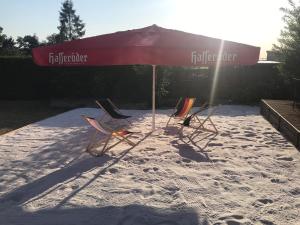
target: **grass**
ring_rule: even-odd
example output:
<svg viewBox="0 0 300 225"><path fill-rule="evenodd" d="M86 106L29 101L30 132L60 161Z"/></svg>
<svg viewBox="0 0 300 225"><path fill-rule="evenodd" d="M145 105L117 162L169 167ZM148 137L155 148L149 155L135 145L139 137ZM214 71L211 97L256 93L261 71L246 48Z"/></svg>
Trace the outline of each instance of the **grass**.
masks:
<svg viewBox="0 0 300 225"><path fill-rule="evenodd" d="M24 126L55 115L62 113L70 109L68 108L57 108L51 107L49 103L44 101L0 101L0 135L6 133Z"/></svg>

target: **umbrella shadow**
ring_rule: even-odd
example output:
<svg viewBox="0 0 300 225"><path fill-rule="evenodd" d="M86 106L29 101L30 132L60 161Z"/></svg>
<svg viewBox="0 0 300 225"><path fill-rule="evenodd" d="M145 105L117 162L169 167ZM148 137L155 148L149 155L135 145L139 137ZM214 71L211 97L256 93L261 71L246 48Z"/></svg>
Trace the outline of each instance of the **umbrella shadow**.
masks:
<svg viewBox="0 0 300 225"><path fill-rule="evenodd" d="M30 212L24 210L20 207L6 212L5 216L0 216L1 220L4 224L9 224L14 225L18 224L45 225L70 224L76 225L89 224L97 225L95 224L108 225L206 225L210 224L207 218L199 214L195 209L188 207L181 207L181 209L151 207L138 204L129 204L122 206L106 206L94 208L90 207L62 208L57 209L57 208L46 209Z"/></svg>
<svg viewBox="0 0 300 225"><path fill-rule="evenodd" d="M40 173L44 170L56 170L59 168L69 167L72 163L82 157L83 149L83 144L87 143L87 135L89 131L86 129L79 129L70 132L67 134L61 133L57 134L53 137L46 138L42 137L41 138L37 137L31 139L33 142L37 142L37 146L32 146L28 155L22 160L10 160L5 162L1 167L0 172L0 176L2 175L9 174L10 176L6 179L2 181L2 187L12 185L20 180L25 180L25 183L29 183L32 182L32 174L36 174ZM31 141L22 137L21 141ZM36 152L35 148L40 148ZM47 144L48 140L51 144Z"/></svg>
<svg viewBox="0 0 300 225"><path fill-rule="evenodd" d="M89 141L89 137L94 133L94 129L84 122L80 117L81 110L79 111L73 111L69 117L68 115L70 112L63 115L61 113L62 118L57 118L54 123L52 119L47 119L32 125L38 127L36 130L37 135L33 137L32 133L28 138L25 132L15 138L15 143L9 148L16 148L16 143L20 142L20 145L24 145L24 141L36 143L37 144L29 145L31 149L26 148L24 151L28 152L26 156L23 160L9 160L4 162L0 167L0 176L7 174L11 175L2 181L0 185L0 191L5 190L8 186L20 181L27 183L32 182L32 174L36 174L45 169L48 170L57 170L57 168L62 168L71 164L80 158L85 151ZM51 130L50 135L43 135L44 130ZM47 126L53 126L56 124L60 125L56 127L55 132L52 131L53 128ZM61 128L60 126L67 128L67 130L56 128ZM92 113L96 110L90 109ZM39 127L43 128L41 132ZM21 147L17 150L23 150Z"/></svg>
<svg viewBox="0 0 300 225"><path fill-rule="evenodd" d="M3 195L0 199L0 203L3 204L7 202L11 202L15 205L20 205L37 196L45 192L48 194L54 190L48 191L53 187L70 179L75 179L81 176L86 172L90 171L95 168L103 166L106 162L112 159L112 158L108 156L103 156L100 160L95 158L88 157L64 167L47 175L35 180L32 182L24 185L8 193ZM55 188L56 190L59 186Z"/></svg>
<svg viewBox="0 0 300 225"><path fill-rule="evenodd" d="M58 170L55 171L20 187L15 189L10 192L5 194L0 197L0 205L4 205L9 202L15 205L20 205L34 201L44 197L57 189L62 185L66 184L66 181L71 182L84 175L84 173L92 171L92 170L103 167L93 178L84 184L84 185L73 192L67 197L61 201L61 202L57 207L61 206L70 199L83 189L89 185L108 169L120 161L126 154L149 136L151 135L151 132L145 135L136 145L129 148L123 151L119 156L114 158L106 154L101 157L93 157L86 155L86 157L79 156L73 159L67 164ZM112 162L104 168L103 166L109 162L110 161Z"/></svg>

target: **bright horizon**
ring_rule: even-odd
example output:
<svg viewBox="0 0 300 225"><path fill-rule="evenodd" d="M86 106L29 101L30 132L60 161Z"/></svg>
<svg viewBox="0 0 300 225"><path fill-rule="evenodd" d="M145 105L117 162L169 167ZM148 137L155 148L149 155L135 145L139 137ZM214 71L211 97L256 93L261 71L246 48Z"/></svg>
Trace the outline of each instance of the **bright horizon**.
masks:
<svg viewBox="0 0 300 225"><path fill-rule="evenodd" d="M278 8L288 6L288 0L229 0L225 1L219 0L154 0L145 2L137 0L113 2L102 0L97 1L91 0L73 0L75 10L85 24L86 33L84 37L88 37L108 33L139 28L156 24L164 28L180 30L187 32L256 46L261 47L260 58L266 58L266 51L272 49L272 44L276 43L283 25L282 18L283 14ZM57 26L59 25L59 13L63 0L28 0L24 1L16 0L7 1L2 0L0 11L0 26L4 28L3 33L16 39L18 36L31 35L36 34L40 41L45 40L48 35L58 32Z"/></svg>

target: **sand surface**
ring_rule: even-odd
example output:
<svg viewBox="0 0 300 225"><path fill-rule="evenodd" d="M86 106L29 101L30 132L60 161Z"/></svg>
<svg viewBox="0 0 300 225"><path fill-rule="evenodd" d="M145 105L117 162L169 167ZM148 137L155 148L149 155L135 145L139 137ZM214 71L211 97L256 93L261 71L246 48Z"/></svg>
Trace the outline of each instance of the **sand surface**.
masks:
<svg viewBox="0 0 300 225"><path fill-rule="evenodd" d="M156 119L158 130L149 135L152 120L150 111L134 110L122 111L126 114L133 115L130 130L142 132L133 136L132 140L140 143L133 148L125 144L120 144L101 157L93 157L84 151L94 130L80 118L81 114L99 117L101 113L98 109L82 108L70 111L27 126L7 134L0 136L0 224L11 225L21 224L40 225L54 224L71 225L79 224L140 225L182 225L223 224L236 225L240 224L291 225L300 224L300 153L260 115L258 107L224 105L219 107L212 118L219 131L217 136L204 132L199 134L192 144L187 137L179 138L177 125L164 128L171 110L158 110ZM184 135L190 134L192 129L184 129Z"/></svg>

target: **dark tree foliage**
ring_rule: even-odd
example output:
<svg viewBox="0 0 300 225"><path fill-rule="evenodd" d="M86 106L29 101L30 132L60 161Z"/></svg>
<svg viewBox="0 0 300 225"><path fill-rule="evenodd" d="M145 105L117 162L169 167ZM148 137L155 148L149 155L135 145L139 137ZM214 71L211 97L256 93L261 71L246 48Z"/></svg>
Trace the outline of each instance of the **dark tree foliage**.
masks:
<svg viewBox="0 0 300 225"><path fill-rule="evenodd" d="M12 37L8 37L8 36L2 33L4 28L0 27L0 55L18 55L18 50L15 46L15 41Z"/></svg>
<svg viewBox="0 0 300 225"><path fill-rule="evenodd" d="M288 78L295 77L300 78L300 69L299 65L300 59L300 6L296 5L293 0L288 0L290 8L281 8L280 10L284 13L283 20L285 22L285 26L281 32L280 37L278 40L278 44L273 44L273 50L280 58L283 63L281 64L280 69L281 73Z"/></svg>
<svg viewBox="0 0 300 225"><path fill-rule="evenodd" d="M51 40L59 41L59 42L72 40L81 38L85 34L85 30L84 29L85 25L82 21L79 16L74 13L76 12L73 8L73 2L70 0L66 0L62 3L62 7L61 9L59 18L60 24L58 27L59 31L59 37L55 36L51 37L52 38Z"/></svg>
<svg viewBox="0 0 300 225"><path fill-rule="evenodd" d="M3 42L5 38L5 36L6 35L2 34L3 29L4 28L0 27L0 47L2 47Z"/></svg>
<svg viewBox="0 0 300 225"><path fill-rule="evenodd" d="M11 37L7 37L7 35L3 34L2 35L3 29L4 28L0 27L0 47L2 50L5 49L11 49L15 47L15 42L13 38Z"/></svg>
<svg viewBox="0 0 300 225"><path fill-rule="evenodd" d="M47 39L46 43L49 44L55 44L61 42L60 37L60 35L55 33L52 34L46 37L46 41Z"/></svg>
<svg viewBox="0 0 300 225"><path fill-rule="evenodd" d="M23 37L18 37L16 41L17 41L18 47L18 48L26 54L30 54L32 49L39 46L39 42L38 38L35 34L33 35L26 35Z"/></svg>
<svg viewBox="0 0 300 225"><path fill-rule="evenodd" d="M13 38L11 37L9 37L5 39L4 40L2 44L2 48L5 49L13 49L15 46L15 42Z"/></svg>

